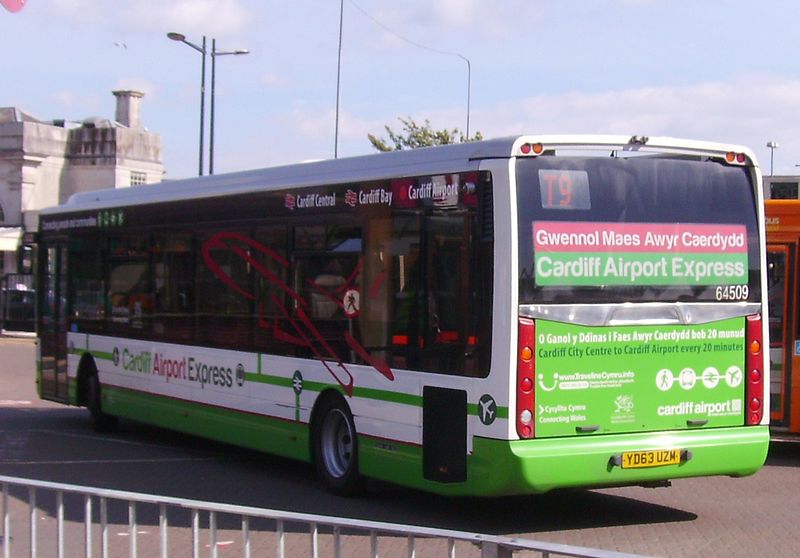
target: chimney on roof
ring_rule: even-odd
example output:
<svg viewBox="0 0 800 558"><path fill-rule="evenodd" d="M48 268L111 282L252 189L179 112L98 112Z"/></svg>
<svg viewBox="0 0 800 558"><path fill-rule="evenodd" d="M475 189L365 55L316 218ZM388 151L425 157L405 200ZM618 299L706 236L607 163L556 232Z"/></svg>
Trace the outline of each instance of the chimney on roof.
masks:
<svg viewBox="0 0 800 558"><path fill-rule="evenodd" d="M119 90L112 92L116 99L116 105L115 120L121 124L132 129L137 129L141 128L140 110L140 103L144 93L138 91L128 90Z"/></svg>

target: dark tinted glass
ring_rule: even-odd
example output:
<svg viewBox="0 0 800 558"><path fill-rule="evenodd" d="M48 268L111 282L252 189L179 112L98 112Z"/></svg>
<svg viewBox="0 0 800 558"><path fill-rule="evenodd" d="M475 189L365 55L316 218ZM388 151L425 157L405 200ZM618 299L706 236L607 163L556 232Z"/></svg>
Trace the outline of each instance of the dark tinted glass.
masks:
<svg viewBox="0 0 800 558"><path fill-rule="evenodd" d="M579 223L591 223L599 229L618 223L635 224L643 231L654 224L732 225L746 232L747 278L746 300L759 301L759 248L757 219L753 190L747 169L709 161L641 156L626 158L603 158L544 156L517 160L520 279L520 303L589 303L635 301L715 301L721 299L719 285L675 284L660 285L634 281L627 285L613 284L576 285L544 285L535 278L533 225L537 222L564 222L577 229Z"/></svg>

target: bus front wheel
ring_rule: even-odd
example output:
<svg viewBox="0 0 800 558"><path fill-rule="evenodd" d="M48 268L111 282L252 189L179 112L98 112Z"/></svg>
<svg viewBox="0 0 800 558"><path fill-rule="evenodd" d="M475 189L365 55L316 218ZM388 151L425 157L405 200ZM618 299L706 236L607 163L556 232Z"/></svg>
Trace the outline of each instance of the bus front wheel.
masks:
<svg viewBox="0 0 800 558"><path fill-rule="evenodd" d="M86 382L87 395L86 399L92 422L93 427L95 431L105 433L115 431L118 425L118 417L104 413L101 407L101 388L97 372L94 371L88 375Z"/></svg>
<svg viewBox="0 0 800 558"><path fill-rule="evenodd" d="M313 431L314 455L315 466L320 477L328 489L341 496L350 496L359 493L364 485L358 470L358 447L356 431L352 415L346 403L339 396L328 396L321 402L316 414Z"/></svg>

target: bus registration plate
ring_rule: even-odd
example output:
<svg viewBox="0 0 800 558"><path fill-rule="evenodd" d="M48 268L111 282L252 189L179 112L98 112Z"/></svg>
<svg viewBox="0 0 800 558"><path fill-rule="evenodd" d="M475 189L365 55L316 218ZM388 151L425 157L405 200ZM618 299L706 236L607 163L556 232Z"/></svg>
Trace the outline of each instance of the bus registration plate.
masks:
<svg viewBox="0 0 800 558"><path fill-rule="evenodd" d="M622 452L621 468L641 468L680 464L681 462L681 450L677 449L669 450L650 450L642 451Z"/></svg>

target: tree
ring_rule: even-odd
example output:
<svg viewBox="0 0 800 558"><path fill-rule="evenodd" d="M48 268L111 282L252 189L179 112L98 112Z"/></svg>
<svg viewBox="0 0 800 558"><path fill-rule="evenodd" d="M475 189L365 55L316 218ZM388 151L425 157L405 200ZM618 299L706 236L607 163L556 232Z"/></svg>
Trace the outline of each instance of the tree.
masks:
<svg viewBox="0 0 800 558"><path fill-rule="evenodd" d="M478 132L472 137L468 137L457 128L450 130L433 130L427 118L423 126L418 124L410 117L406 118L401 117L397 119L402 123L405 134L396 132L387 125L385 129L389 136L389 140L393 143L393 147L387 144L387 141L383 138L368 134L368 139L376 150L383 152L432 146L450 144L458 142L465 142L478 141L483 139L482 133Z"/></svg>

